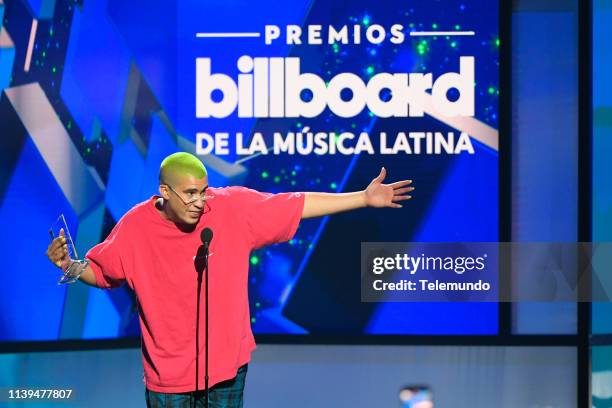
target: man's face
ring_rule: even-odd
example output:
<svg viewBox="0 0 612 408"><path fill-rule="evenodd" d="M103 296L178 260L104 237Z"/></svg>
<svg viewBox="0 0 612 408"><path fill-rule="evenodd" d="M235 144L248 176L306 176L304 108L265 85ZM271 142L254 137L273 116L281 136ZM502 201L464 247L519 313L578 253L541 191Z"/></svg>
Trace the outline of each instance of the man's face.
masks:
<svg viewBox="0 0 612 408"><path fill-rule="evenodd" d="M174 222L190 225L197 224L202 214L205 207L205 202L200 198L205 196L208 185L208 181L206 176L200 179L190 175L177 176L166 184L160 184L160 192L167 202L167 206L168 214Z"/></svg>

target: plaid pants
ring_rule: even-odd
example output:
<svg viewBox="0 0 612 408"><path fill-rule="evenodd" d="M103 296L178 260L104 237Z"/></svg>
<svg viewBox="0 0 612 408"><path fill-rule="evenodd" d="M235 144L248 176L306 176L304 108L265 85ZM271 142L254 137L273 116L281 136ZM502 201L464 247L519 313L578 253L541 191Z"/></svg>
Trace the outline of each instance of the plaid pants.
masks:
<svg viewBox="0 0 612 408"><path fill-rule="evenodd" d="M233 378L219 383L210 388L209 403L210 408L243 408L243 393L248 365L247 363L238 369L237 376ZM148 408L189 408L193 406L193 399L195 394L196 403L195 407L205 407L205 399L206 391L202 390L195 393L190 392L180 393L160 393L149 390L145 388L145 393L146 403Z"/></svg>

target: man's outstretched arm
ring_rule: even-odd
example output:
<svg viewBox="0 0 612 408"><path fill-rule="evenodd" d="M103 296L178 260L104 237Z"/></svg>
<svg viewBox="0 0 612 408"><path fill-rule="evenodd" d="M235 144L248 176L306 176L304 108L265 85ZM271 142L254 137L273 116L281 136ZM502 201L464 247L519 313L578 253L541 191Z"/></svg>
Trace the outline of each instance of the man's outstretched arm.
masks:
<svg viewBox="0 0 612 408"><path fill-rule="evenodd" d="M347 193L328 193L306 192L304 207L302 214L302 219L323 216L364 207L375 207L380 208L384 207L397 208L403 207L397 202L411 199L413 197L407 194L415 188L411 186L412 180L404 180L388 184L382 184L386 174L386 170L383 166L379 175L369 184L365 190Z"/></svg>

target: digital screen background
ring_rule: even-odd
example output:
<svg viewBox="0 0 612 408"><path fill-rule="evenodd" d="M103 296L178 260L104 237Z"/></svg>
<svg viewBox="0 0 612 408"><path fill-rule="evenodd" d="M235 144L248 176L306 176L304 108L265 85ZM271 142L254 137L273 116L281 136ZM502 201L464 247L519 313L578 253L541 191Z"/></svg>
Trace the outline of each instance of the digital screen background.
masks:
<svg viewBox="0 0 612 408"><path fill-rule="evenodd" d="M498 129L499 71L498 3L489 1L367 2L288 1L280 7L273 2L181 2L173 8L162 2L74 1L58 0L51 13L37 2L9 1L2 8L3 31L11 37L0 50L0 84L5 90L0 101L2 171L0 181L0 222L13 230L0 238L7 284L0 288L0 341L122 338L140 335L135 298L126 285L117 290L103 291L83 285L57 286L58 271L45 257L49 227L61 212L65 215L80 253L104 239L121 216L135 204L157 193L157 170L162 158L175 151L192 149L196 132L298 132L306 127L317 130L397 134L401 131L458 131L428 114L421 118L377 118L366 110L352 118L339 118L328 110L314 118L244 119L234 115L221 119L195 118L195 58L206 57L213 61L213 71L235 76L237 59L244 54L254 57L300 57L302 72L315 72L326 80L341 72L351 72L365 79L382 72L432 72L434 78L446 72L458 72L460 55L475 57L475 119L493 129ZM473 139L474 155L262 155L243 162L238 173L226 169L239 158L236 154L204 159L212 186L240 184L262 191L316 191L337 192L362 190L385 165L389 182L410 177L416 187L415 198L400 210L365 209L303 222L293 240L252 253L249 288L252 325L255 334L347 335L398 334L498 334L498 305L494 303L360 303L359 250L361 241L498 241L498 151ZM261 39L199 39L193 34L199 31L261 30L266 24L333 25L389 26L400 23L408 31L475 31L475 36L408 37L402 44L288 45L282 40L266 46ZM66 133L53 144L43 144L31 122L48 118ZM71 172L59 173L52 164L58 150ZM38 19L34 40L30 46L33 18Z"/></svg>

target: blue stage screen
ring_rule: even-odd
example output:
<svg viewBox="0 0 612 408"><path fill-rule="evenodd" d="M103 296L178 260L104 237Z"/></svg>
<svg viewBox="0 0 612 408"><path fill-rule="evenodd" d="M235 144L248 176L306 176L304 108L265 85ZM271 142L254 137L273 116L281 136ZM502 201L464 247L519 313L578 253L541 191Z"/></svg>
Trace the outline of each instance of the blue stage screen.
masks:
<svg viewBox="0 0 612 408"><path fill-rule="evenodd" d="M397 1L327 1L291 0L283 2L191 1L178 2L101 0L32 2L12 0L0 5L0 134L0 220L6 229L0 240L4 271L0 293L0 341L120 338L140 335L135 297L127 286L107 292L80 284L57 286L58 270L45 258L49 227L61 213L65 214L79 253L102 241L124 213L157 192L159 164L164 157L179 150L198 154L208 169L212 186L240 185L273 193L288 191L348 192L364 189L384 165L388 181L414 179L415 197L400 209L365 209L302 222L293 240L251 253L249 289L252 327L255 334L337 335L414 334L498 334L498 303L362 303L359 296L360 242L460 241L495 242L499 239L498 171L499 69L499 9L496 1L475 0ZM275 151L275 134L295 137L295 151ZM320 151L296 138L310 134L325 133ZM324 91L306 89L307 78L289 74L295 65ZM329 141L344 143L344 151L330 152ZM377 82L396 85L368 93ZM266 143L266 153L256 144L258 136ZM231 88L239 89L232 109ZM430 80L429 91L418 90Z"/></svg>

